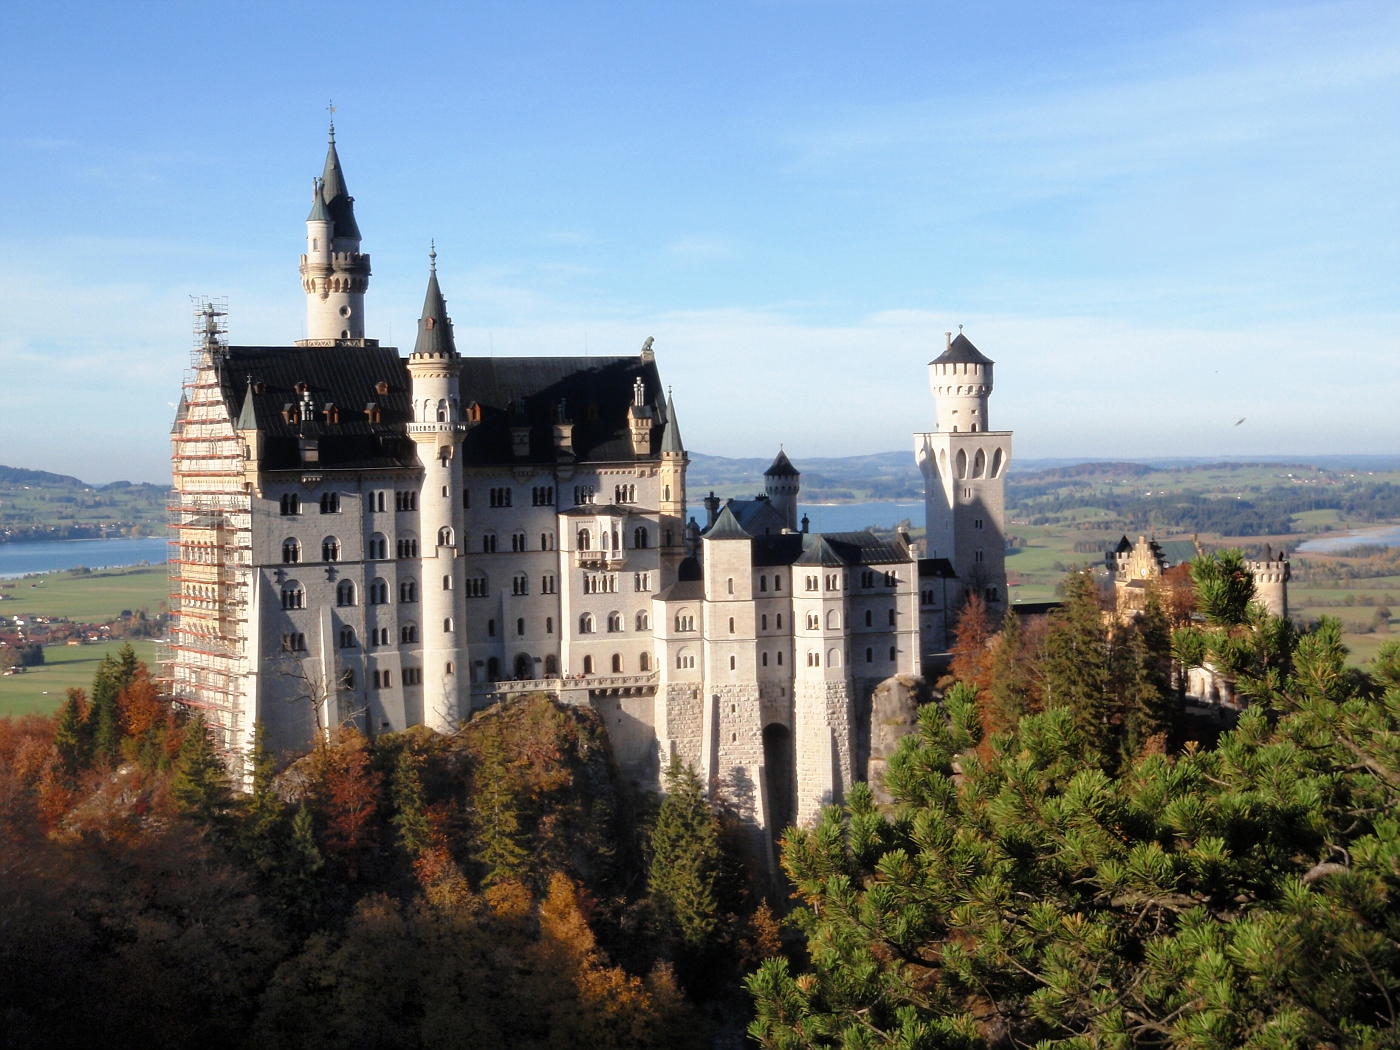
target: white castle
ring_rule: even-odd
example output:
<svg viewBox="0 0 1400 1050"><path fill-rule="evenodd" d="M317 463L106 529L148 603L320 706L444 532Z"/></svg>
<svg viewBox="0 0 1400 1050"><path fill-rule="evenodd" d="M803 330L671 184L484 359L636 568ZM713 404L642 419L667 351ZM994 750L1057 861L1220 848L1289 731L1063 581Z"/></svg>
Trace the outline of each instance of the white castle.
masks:
<svg viewBox="0 0 1400 1050"><path fill-rule="evenodd" d="M449 732L475 711L508 696L540 692L599 712L621 769L643 787L656 788L669 757L677 754L737 801L754 825L767 830L810 819L865 774L872 690L895 675L918 676L927 657L947 652L948 611L973 587L996 607L1006 602L1001 498L1012 435L986 427L992 364L961 334L931 366L938 429L916 437L916 455L928 481L929 556L921 559L906 534L810 533L797 516L800 475L782 452L766 474L764 494L752 500L706 500L705 527L687 518L686 457L673 398L664 393L650 339L636 357L478 358L459 355L438 278L435 252L413 352L406 356L365 336L365 299L371 273L331 130L323 177L315 182L300 270L307 303L307 338L287 347L229 346L220 309L208 305L172 434L176 534L170 567L175 595L170 657L173 695L205 714L230 757L246 754L260 722L277 750L306 747L332 727L350 722L371 735L420 725Z"/></svg>

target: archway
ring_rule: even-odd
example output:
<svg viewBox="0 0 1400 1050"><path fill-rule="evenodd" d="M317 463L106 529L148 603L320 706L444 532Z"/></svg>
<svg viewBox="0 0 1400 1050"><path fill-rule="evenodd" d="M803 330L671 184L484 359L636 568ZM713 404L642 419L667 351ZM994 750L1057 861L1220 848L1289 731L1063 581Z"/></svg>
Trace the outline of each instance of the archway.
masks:
<svg viewBox="0 0 1400 1050"><path fill-rule="evenodd" d="M775 842L780 838L783 830L792 823L794 810L795 775L791 735L787 727L779 723L774 723L765 727L762 734L772 835Z"/></svg>
<svg viewBox="0 0 1400 1050"><path fill-rule="evenodd" d="M515 678L518 680L529 680L533 678L533 661L529 655L522 653L516 656L514 664Z"/></svg>

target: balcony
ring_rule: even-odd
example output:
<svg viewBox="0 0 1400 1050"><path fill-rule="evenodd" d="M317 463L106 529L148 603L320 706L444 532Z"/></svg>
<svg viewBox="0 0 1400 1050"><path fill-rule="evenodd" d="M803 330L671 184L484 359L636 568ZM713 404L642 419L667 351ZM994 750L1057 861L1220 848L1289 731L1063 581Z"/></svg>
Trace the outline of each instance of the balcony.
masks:
<svg viewBox="0 0 1400 1050"><path fill-rule="evenodd" d="M619 550L600 551L596 550L575 550L573 563L576 568L603 570L615 570L621 568L625 562L625 551Z"/></svg>

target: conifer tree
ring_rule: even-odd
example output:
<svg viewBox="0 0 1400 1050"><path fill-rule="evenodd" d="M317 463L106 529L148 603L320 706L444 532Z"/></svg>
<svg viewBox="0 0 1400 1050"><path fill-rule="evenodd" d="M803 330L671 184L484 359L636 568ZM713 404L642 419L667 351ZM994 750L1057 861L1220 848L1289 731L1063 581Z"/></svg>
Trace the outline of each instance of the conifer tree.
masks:
<svg viewBox="0 0 1400 1050"><path fill-rule="evenodd" d="M404 747L399 754L391 777L391 796L394 808L393 822L398 832L398 842L410 858L414 858L430 844L431 831L417 759L409 747Z"/></svg>
<svg viewBox="0 0 1400 1050"><path fill-rule="evenodd" d="M1045 705L1047 709L1068 708L1077 728L1100 755L1113 754L1115 700L1112 695L1112 663L1097 584L1091 571L1074 571L1066 577L1064 603L1052 616L1046 639L1045 674Z"/></svg>
<svg viewBox="0 0 1400 1050"><path fill-rule="evenodd" d="M1029 713L1032 688L1029 671L1023 651L1023 633L1019 618L1009 607L1004 617L1002 628L992 653L989 688L982 693L987 707L986 728L994 732L1013 726L1024 715Z"/></svg>
<svg viewBox="0 0 1400 1050"><path fill-rule="evenodd" d="M80 771L87 768L90 762L90 750L84 724L86 703L83 691L78 688L70 688L56 724L54 736L54 745L57 751L59 766L64 776L71 780Z"/></svg>
<svg viewBox="0 0 1400 1050"><path fill-rule="evenodd" d="M282 862L287 846L286 806L275 790L275 758L267 747L267 729L260 721L254 728L254 743L248 766L252 790L242 799L240 818L236 837L239 850L250 864L262 875L267 876Z"/></svg>
<svg viewBox="0 0 1400 1050"><path fill-rule="evenodd" d="M106 768L119 762L122 736L122 724L119 700L119 694L122 687L121 665L109 655L103 659L94 675L91 705L87 722L94 760Z"/></svg>
<svg viewBox="0 0 1400 1050"><path fill-rule="evenodd" d="M718 931L718 886L722 864L719 824L696 772L674 755L666 773L667 793L659 808L650 838L649 888L653 906L666 935L694 956L707 950Z"/></svg>
<svg viewBox="0 0 1400 1050"><path fill-rule="evenodd" d="M211 737L202 715L197 715L186 727L174 768L170 788L172 797L181 811L207 824L213 824L221 820L230 806L230 791L227 772L215 751Z"/></svg>
<svg viewBox="0 0 1400 1050"><path fill-rule="evenodd" d="M116 659L116 671L119 687L124 688L130 686L142 665L130 643L126 642L119 648Z"/></svg>
<svg viewBox="0 0 1400 1050"><path fill-rule="evenodd" d="M503 733L488 730L478 737L475 752L476 763L472 777L471 803L474 859L484 868L483 884L490 885L519 879L526 872L528 853L521 841L520 800L517 796L519 778L514 774Z"/></svg>

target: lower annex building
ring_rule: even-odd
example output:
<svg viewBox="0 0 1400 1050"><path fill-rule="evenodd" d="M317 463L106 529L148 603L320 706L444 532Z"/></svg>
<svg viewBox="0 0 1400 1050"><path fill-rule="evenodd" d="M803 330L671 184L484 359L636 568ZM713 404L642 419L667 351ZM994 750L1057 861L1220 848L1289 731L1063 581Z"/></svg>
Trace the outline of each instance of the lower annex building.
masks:
<svg viewBox="0 0 1400 1050"><path fill-rule="evenodd" d="M752 500L705 500L704 527L687 515L686 456L673 397L665 393L650 340L635 357L476 358L459 355L433 258L413 352L407 356L364 335L364 300L371 274L332 131L323 176L315 181L301 269L308 338L274 348L229 345L222 309L206 303L172 435L174 481L170 671L175 698L204 712L232 761L247 753L259 722L276 750L303 748L334 726L349 723L372 735L422 724L448 732L475 711L508 696L542 692L599 712L622 770L644 787L658 787L663 766L676 754L731 794L759 828L810 820L865 773L871 692L892 675L919 675L926 658L947 649L947 612L973 586L995 607L1005 602L1002 488L1012 436L986 426L992 364L960 334L930 366L939 424L914 442L928 485L929 556L902 535L809 533L797 520L800 474L781 452L765 476L765 492Z"/></svg>

